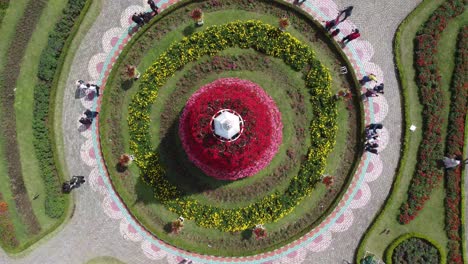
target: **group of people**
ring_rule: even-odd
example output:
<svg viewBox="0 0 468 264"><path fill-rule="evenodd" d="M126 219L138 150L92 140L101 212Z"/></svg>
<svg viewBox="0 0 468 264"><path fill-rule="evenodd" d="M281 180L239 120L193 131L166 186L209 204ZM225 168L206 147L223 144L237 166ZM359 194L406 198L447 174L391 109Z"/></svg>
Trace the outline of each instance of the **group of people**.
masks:
<svg viewBox="0 0 468 264"><path fill-rule="evenodd" d="M384 126L381 124L371 124L365 128L365 136L366 138L364 147L365 151L378 155L378 151L377 149L379 146L378 142L379 140L379 131L377 130L381 130Z"/></svg>
<svg viewBox="0 0 468 264"><path fill-rule="evenodd" d="M353 6L349 6L343 10L340 11L335 19L331 20L325 22L325 27L326 31L330 32L331 30L335 28L336 29L331 32L331 37L335 37L336 36L340 33L340 29L338 28L337 28L339 24L343 22L350 16L351 16L353 10ZM351 41L360 37L360 34L359 29L353 29L351 33L344 37L341 41L342 44L345 45Z"/></svg>
<svg viewBox="0 0 468 264"><path fill-rule="evenodd" d="M84 176L73 176L71 179L71 180L64 182L62 186L62 191L65 193L70 193L73 189L78 188L82 185L81 184L85 183Z"/></svg>
<svg viewBox="0 0 468 264"><path fill-rule="evenodd" d="M159 7L158 9L157 5L154 2L154 0L148 0L147 2L150 7L152 11L153 12L146 12L134 13L132 16L132 21L136 23L139 27L143 26L144 24L149 22L153 16L158 14ZM154 15L153 13L154 11Z"/></svg>
<svg viewBox="0 0 468 264"><path fill-rule="evenodd" d="M90 83L86 83L86 82L82 80L79 80L76 82L78 89L81 91L79 92L92 93L97 97L99 97L100 93L99 94L100 88L98 85Z"/></svg>
<svg viewBox="0 0 468 264"><path fill-rule="evenodd" d="M88 109L84 112L84 116L82 116L79 120L80 123L86 126L90 126L95 118L96 118L99 113L95 111L90 111L92 110Z"/></svg>
<svg viewBox="0 0 468 264"><path fill-rule="evenodd" d="M384 94L384 84L382 83L375 85L373 88L367 89L365 93L362 95L362 99L365 101L367 101L369 97L377 97L379 93L382 94ZM378 83L377 77L372 73L370 74L365 76L359 81L361 85L365 85L367 83L371 81Z"/></svg>

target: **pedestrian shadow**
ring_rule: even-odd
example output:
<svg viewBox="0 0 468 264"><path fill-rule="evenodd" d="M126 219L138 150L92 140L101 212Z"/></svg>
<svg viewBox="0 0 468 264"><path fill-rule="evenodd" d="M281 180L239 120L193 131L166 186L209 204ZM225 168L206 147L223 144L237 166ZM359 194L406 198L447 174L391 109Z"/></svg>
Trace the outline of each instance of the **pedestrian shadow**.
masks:
<svg viewBox="0 0 468 264"><path fill-rule="evenodd" d="M123 81L121 86L122 90L127 91L133 86L134 80L130 79L126 79L128 80Z"/></svg>
<svg viewBox="0 0 468 264"><path fill-rule="evenodd" d="M85 125L83 124L78 127L78 131L81 133L84 132L89 129L91 125Z"/></svg>
<svg viewBox="0 0 468 264"><path fill-rule="evenodd" d="M183 29L183 34L184 36L188 36L194 33L195 31L195 26L192 24L189 25Z"/></svg>
<svg viewBox="0 0 468 264"><path fill-rule="evenodd" d="M77 89L76 87L75 94L75 99L80 99L86 96L86 94L83 90L78 87Z"/></svg>
<svg viewBox="0 0 468 264"><path fill-rule="evenodd" d="M127 31L130 36L134 35L137 31L138 33L139 27L138 25L135 25L133 26L132 27L127 30L129 31Z"/></svg>

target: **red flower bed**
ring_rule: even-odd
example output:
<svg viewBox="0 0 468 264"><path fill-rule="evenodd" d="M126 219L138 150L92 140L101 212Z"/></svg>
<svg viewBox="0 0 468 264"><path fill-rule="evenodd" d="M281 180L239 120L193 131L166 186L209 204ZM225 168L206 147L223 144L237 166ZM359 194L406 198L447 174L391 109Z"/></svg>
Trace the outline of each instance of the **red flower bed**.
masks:
<svg viewBox="0 0 468 264"><path fill-rule="evenodd" d="M19 241L17 240L14 226L8 210L8 205L2 200L3 198L2 194L0 192L0 203L1 207L0 216L0 239L2 242L2 244L10 248L15 248L19 245Z"/></svg>
<svg viewBox="0 0 468 264"><path fill-rule="evenodd" d="M268 165L277 151L282 140L282 125L280 113L273 100L257 85L249 81L235 78L223 78L206 85L196 92L188 101L180 118L179 133L183 146L190 160L198 167L208 175L221 180L234 180L253 175ZM212 134L210 123L212 117L221 109L230 109L236 111L244 119L244 130L238 139L232 142L222 142Z"/></svg>
<svg viewBox="0 0 468 264"><path fill-rule="evenodd" d="M451 90L451 105L447 135L446 156L453 156L462 157L463 153L465 129L465 122L468 109L467 107L468 85L466 73L468 58L468 26L464 26L460 32L457 52L455 62L455 68L452 81ZM446 196L445 200L446 208L446 230L449 241L448 244L448 263L463 263L462 254L462 238L461 205L462 171L463 168L460 166L455 169L446 172Z"/></svg>
<svg viewBox="0 0 468 264"><path fill-rule="evenodd" d="M442 145L443 140L442 135L442 126L443 122L442 109L445 107L441 96L442 92L440 85L440 76L435 58L437 54L437 45L440 38L440 33L447 27L449 20L463 13L464 9L463 1L459 0L449 0L438 7L416 35L415 54L415 67L417 74L416 81L420 90L421 102L423 105L423 138L419 148L415 175L413 177L408 190L408 200L401 207L401 211L399 217L399 222L403 224L407 224L417 216L419 211L423 208L425 203L430 197L432 190L441 182L443 175L443 170L438 167L438 161L444 156Z"/></svg>

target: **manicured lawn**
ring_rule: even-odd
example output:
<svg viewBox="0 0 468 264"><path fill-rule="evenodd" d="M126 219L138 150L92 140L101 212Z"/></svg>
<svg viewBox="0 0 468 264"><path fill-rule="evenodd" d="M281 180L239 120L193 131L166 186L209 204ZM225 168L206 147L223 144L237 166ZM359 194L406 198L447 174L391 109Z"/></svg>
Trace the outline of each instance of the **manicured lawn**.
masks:
<svg viewBox="0 0 468 264"><path fill-rule="evenodd" d="M0 191L9 205L10 211L15 227L17 237L21 245L14 251L20 251L53 230L64 220L65 216L59 219L52 219L45 214L44 201L45 196L43 181L39 170L34 147L32 143L33 134L32 129L32 123L33 115L32 111L34 87L37 81L36 76L40 54L47 44L49 33L53 28L68 1L50 0L36 26L36 30L33 34L25 52L25 56L21 64L21 68L16 87L15 105L18 142L21 156L21 168L28 194L32 202L33 209L43 231L34 237L29 237L26 228L21 222L20 218L15 208L10 189L9 179L7 174L5 160L2 156L4 153L0 151ZM4 36L0 44L0 55L5 54L15 31L15 26L21 17L27 2L22 0L10 1L10 7L0 29L0 33ZM68 53L68 59L65 63L69 68L64 67L67 76L74 53L82 38L94 21L100 11L101 1L93 1L92 10L83 24ZM0 145L4 140L0 135ZM38 194L36 200L31 199ZM2 63L0 70L4 67Z"/></svg>
<svg viewBox="0 0 468 264"><path fill-rule="evenodd" d="M207 252L216 254L237 255L247 251L254 253L254 249L232 247L228 249L219 247L216 252L206 246L212 241L224 237L230 240L240 239L241 234L224 235L219 231L197 227L192 221L186 221L184 239L180 239L165 232L162 227L179 216L169 212L152 198L152 189L140 180L137 166L131 166L129 173L117 175L115 171L115 165L117 157L110 155L109 146L103 145L103 150L107 164L113 178L114 185L134 214L143 224L147 226L161 238L184 248L201 252ZM258 19L271 24L276 24L278 18L270 15L261 15L250 12L245 12L234 10L205 13L205 25L201 28L194 28L192 21L188 24L179 24L177 28L172 29L146 53L138 66L139 71L143 73L164 50L173 42L182 39L187 32L202 30L216 21L216 24L223 24L235 20ZM106 94L112 97L119 96L123 106L117 110L110 108L103 107L100 114L101 120L105 120L114 112L122 113L119 120L112 121L121 132L119 141L123 144L123 151L129 152L128 142L127 107L138 87L138 82L125 84L124 91L120 90L119 94ZM276 223L267 225L268 229L276 232L282 228L290 228L292 223L305 216L315 207L319 207L318 200L327 191L320 183L310 197L306 197L303 203L293 212ZM310 41L294 28L290 28L288 31L316 51L317 56L331 71L333 79L333 93L343 87L343 76L339 76L337 72L333 70L336 66L336 62L328 48L322 44ZM344 102L339 102L339 126L336 149L331 156L326 172L333 175L340 164L347 138L348 115ZM262 87L271 85L271 80L261 80L261 76L252 76L253 73L235 71L211 77L203 83L221 76L235 76L248 79L257 78L256 82L260 83ZM155 144L157 143L159 125L156 118L151 124L153 128L152 133ZM108 135L111 129L108 122L101 122L101 135ZM169 96L165 90L161 88L158 100ZM169 82L175 85L175 81L182 75L179 71ZM293 74L295 78L300 78L301 73L288 73L288 75ZM291 238L278 236L280 241L287 241ZM153 112L163 105L156 104L153 108ZM111 144L116 144L103 137L102 140ZM109 100L116 100L105 97L104 101ZM112 79L107 85L111 88ZM166 88L172 87L169 83ZM122 182L131 182L129 185ZM252 243L252 240L244 243ZM301 231L296 230L298 235Z"/></svg>
<svg viewBox="0 0 468 264"><path fill-rule="evenodd" d="M44 204L45 194L43 181L38 166L38 160L36 159L34 146L32 142L33 134L32 124L33 120L33 108L32 108L34 97L34 87L37 81L36 76L38 69L39 58L47 43L49 33L53 28L66 4L66 1L54 0L50 0L41 17L37 25L37 29L33 34L26 51L25 56L21 64L21 70L17 82L15 104L17 131L17 137L21 158L22 173L24 180L30 199L39 194L37 199L32 201L34 211L43 229L48 229L56 220L52 219L45 214L45 209Z"/></svg>
<svg viewBox="0 0 468 264"><path fill-rule="evenodd" d="M86 264L125 264L125 263L115 258L106 256L101 256L103 257L97 257L92 259L85 263Z"/></svg>
<svg viewBox="0 0 468 264"><path fill-rule="evenodd" d="M402 225L397 222L397 218L401 204L406 200L408 187L415 168L419 144L421 140L421 133L422 121L421 114L422 108L419 102L418 88L415 82L415 72L413 66L414 37L421 24L425 22L434 10L444 1L440 0L434 1L424 1L418 8L401 30L400 49L401 70L404 74L403 85L402 89L405 95L407 117L406 116L408 139L407 151L403 154L404 166L399 168L399 184L393 186L390 202L385 204L385 208L366 235L364 241L360 246L360 252L369 251L381 258L388 245L401 234L412 232L423 234L439 243L443 247L447 246L447 237L445 231L445 217L444 202L445 194L443 181L432 193L430 200L426 203L425 207L411 224ZM466 23L466 13L462 16L455 18L443 33L438 50L438 64L442 79L443 96L446 107L443 113L445 117L445 127L447 122L450 101L449 87L454 65L454 54L457 34L461 24ZM408 128L412 123L419 128L414 132L409 132ZM380 234L386 228L391 230L390 235ZM444 128L443 139L446 132ZM358 258L362 257L358 253Z"/></svg>
<svg viewBox="0 0 468 264"><path fill-rule="evenodd" d="M0 192L2 193L5 200L9 205L10 216L11 216L14 224L17 237L19 241L24 241L27 237L26 236L27 231L21 220L16 209L15 204L10 188L10 179L7 172L5 153L3 152L4 148L4 139L3 135L0 135L0 183ZM10 1L9 7L0 26L0 33L2 37L2 41L0 41L0 57L6 58L9 46L15 33L16 26L21 18L28 1L26 0L17 0L13 1ZM0 67L0 72L3 72L5 60L1 60Z"/></svg>

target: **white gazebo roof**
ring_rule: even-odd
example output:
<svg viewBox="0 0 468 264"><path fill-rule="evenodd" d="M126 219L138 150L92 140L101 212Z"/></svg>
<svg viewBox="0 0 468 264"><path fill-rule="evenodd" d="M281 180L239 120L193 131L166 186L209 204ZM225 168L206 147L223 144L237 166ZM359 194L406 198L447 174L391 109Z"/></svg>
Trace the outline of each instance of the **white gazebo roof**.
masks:
<svg viewBox="0 0 468 264"><path fill-rule="evenodd" d="M216 135L229 140L233 137L241 132L240 122L241 123L242 122L240 118L236 115L227 111L225 111L221 113L221 114L214 118L213 122L214 124L214 132Z"/></svg>

